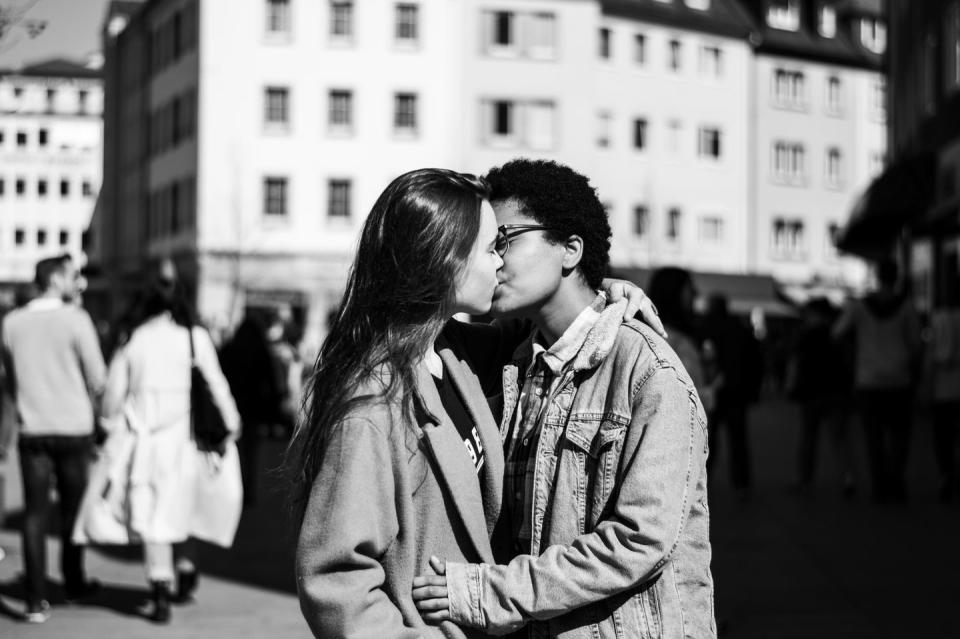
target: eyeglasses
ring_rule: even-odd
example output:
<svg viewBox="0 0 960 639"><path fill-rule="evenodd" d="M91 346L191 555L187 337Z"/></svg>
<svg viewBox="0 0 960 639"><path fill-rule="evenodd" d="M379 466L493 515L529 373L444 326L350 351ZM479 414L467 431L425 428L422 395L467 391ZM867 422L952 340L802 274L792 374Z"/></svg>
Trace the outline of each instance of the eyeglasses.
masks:
<svg viewBox="0 0 960 639"><path fill-rule="evenodd" d="M550 227L541 225L501 225L498 229L495 244L495 250L502 258L505 254L510 246L510 240L515 237L525 233L538 230L553 231L559 230L554 227Z"/></svg>

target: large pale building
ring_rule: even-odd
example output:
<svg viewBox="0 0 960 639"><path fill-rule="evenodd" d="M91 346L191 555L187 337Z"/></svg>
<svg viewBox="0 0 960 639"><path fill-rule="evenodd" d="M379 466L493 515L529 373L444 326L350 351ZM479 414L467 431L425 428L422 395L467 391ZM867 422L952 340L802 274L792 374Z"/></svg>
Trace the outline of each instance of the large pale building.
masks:
<svg viewBox="0 0 960 639"><path fill-rule="evenodd" d="M341 294L360 226L378 194L392 178L415 167L439 166L480 173L517 156L557 159L591 176L611 215L614 266L633 268L675 263L702 272L745 275L779 266L757 256L757 219L772 219L757 195L760 137L790 136L796 125L759 114L756 26L748 10L737 0L410 0L374 3L351 0L150 0L112 3L104 24L106 101L105 182L96 217L92 251L103 278L102 312L113 315L122 296L106 294L136 287L149 261L172 255L195 292L201 316L214 327L231 327L247 307L288 305L301 315L308 336L317 340ZM819 205L804 205L790 213L828 217ZM845 177L842 192L854 189L858 167ZM843 138L844 152L854 153L860 139ZM857 128L852 105L843 123ZM840 197L828 214L841 218Z"/></svg>
<svg viewBox="0 0 960 639"><path fill-rule="evenodd" d="M861 193L883 169L886 147L885 82L881 67L885 43L885 24L880 1L747 0L743 3L752 11L758 25L752 76L752 223L748 240L750 270L770 273L799 301L812 293L827 294L838 302L847 292L861 290L866 281L866 267L861 260L838 253L834 241Z"/></svg>
<svg viewBox="0 0 960 639"><path fill-rule="evenodd" d="M83 261L83 238L94 208L102 169L102 89L99 69L66 60L54 59L13 70L0 70L0 305L10 305L16 287L33 280L35 263L42 258L67 252Z"/></svg>

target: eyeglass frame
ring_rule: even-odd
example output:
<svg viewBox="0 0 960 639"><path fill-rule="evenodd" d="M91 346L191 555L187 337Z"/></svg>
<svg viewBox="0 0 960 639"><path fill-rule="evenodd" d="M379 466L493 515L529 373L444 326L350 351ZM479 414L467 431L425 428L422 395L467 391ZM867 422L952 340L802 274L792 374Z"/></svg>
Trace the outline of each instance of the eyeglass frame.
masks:
<svg viewBox="0 0 960 639"><path fill-rule="evenodd" d="M511 239L525 233L538 230L551 231L559 231L559 228L541 225L521 224L508 225L502 225L497 228L497 235L495 247L496 252L501 258L504 257L509 248ZM502 252L499 248L500 238L504 238L504 246Z"/></svg>

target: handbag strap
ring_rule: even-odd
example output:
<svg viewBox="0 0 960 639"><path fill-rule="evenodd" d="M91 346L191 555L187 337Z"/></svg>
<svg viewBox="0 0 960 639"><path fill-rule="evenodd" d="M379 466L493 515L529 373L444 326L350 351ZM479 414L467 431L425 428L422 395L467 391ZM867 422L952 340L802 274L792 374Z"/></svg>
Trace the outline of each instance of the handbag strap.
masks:
<svg viewBox="0 0 960 639"><path fill-rule="evenodd" d="M193 326L188 327L188 334L189 338L191 367L196 367L196 359L194 345L194 339L192 330Z"/></svg>

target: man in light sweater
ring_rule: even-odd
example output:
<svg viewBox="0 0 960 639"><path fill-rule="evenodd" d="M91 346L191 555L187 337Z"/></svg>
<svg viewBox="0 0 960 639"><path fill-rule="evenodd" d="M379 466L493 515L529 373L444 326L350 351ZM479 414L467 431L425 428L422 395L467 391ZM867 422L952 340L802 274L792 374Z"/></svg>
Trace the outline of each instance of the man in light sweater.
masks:
<svg viewBox="0 0 960 639"><path fill-rule="evenodd" d="M7 315L2 326L3 355L7 372L6 390L15 402L19 425L19 454L24 486L25 514L22 533L25 573L26 609L24 621L41 624L49 615L46 597L46 561L45 542L51 480L55 477L59 498L61 521L61 568L67 600L79 599L96 591L100 584L85 579L81 547L71 543L70 537L87 481L88 467L92 452L96 401L105 383L105 366L94 326L88 314L74 302L79 294L79 274L69 254L42 260L36 265L36 284L42 295Z"/></svg>

